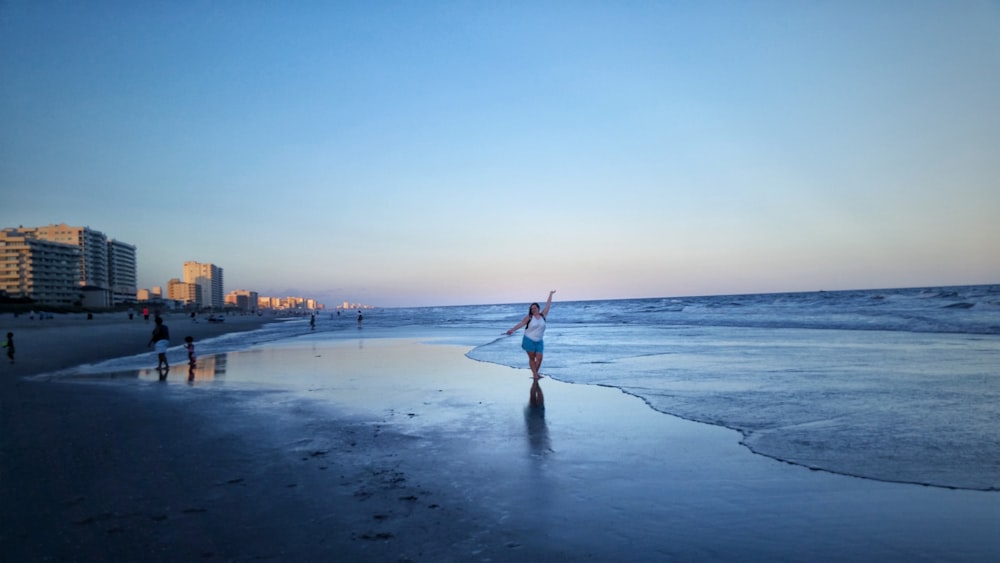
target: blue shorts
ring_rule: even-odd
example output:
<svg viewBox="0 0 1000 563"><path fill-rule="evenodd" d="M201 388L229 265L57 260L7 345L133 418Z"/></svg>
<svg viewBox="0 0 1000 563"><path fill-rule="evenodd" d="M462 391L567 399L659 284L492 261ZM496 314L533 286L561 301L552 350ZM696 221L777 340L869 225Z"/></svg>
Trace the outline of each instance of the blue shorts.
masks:
<svg viewBox="0 0 1000 563"><path fill-rule="evenodd" d="M522 347L526 352L533 353L531 352L542 354L544 349L543 341L535 341L525 336L522 339Z"/></svg>

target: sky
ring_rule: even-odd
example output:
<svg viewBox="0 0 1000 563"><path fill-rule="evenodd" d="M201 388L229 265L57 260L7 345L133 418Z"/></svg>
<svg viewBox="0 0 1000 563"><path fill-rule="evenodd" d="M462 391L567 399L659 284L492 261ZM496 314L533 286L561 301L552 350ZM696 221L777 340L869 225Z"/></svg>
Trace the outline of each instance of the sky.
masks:
<svg viewBox="0 0 1000 563"><path fill-rule="evenodd" d="M556 301L1000 283L1000 2L995 0L751 1L170 2L3 0L0 4L0 227L82 224L137 247L139 287L165 286L190 259L224 267L225 288L318 298L329 306L348 301L384 307L532 302L557 289Z"/></svg>

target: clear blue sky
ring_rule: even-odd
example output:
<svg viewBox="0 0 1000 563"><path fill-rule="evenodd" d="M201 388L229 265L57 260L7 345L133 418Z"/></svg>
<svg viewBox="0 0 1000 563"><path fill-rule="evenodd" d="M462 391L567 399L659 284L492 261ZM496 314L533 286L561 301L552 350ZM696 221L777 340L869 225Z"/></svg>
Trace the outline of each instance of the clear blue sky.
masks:
<svg viewBox="0 0 1000 563"><path fill-rule="evenodd" d="M1000 283L1000 3L988 0L785 2L475 2L71 2L4 0L0 10L0 227L65 222L92 227L138 247L140 287L163 285L190 259L223 266L227 288L319 297L329 305L346 300L383 306L526 302L542 299L553 288L562 300Z"/></svg>

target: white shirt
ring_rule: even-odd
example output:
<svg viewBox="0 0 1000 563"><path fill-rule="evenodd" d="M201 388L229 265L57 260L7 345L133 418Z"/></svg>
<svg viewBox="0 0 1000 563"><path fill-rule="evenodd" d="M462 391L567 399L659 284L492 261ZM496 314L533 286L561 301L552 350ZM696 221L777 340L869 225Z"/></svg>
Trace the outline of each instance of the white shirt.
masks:
<svg viewBox="0 0 1000 563"><path fill-rule="evenodd" d="M546 323L544 317L536 317L532 316L529 324L525 331L524 336L533 341L538 342L542 341L546 326Z"/></svg>

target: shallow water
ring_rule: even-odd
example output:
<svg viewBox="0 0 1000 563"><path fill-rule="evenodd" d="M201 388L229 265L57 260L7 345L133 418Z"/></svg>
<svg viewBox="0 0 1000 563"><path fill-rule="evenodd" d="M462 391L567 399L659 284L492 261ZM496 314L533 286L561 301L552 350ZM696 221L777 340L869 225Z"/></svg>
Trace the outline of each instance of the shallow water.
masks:
<svg viewBox="0 0 1000 563"><path fill-rule="evenodd" d="M543 373L563 381L617 387L640 397L655 410L742 431L745 444L758 453L818 469L874 479L984 490L1000 489L1000 372L1000 286L967 287L554 303L549 318ZM325 341L352 342L359 348L356 358L397 384L379 388L381 393L406 395L407 357L392 357L376 343L380 337L408 338L466 347L471 359L526 369L520 338L501 335L525 314L526 304L374 310L366 313L364 330L358 330L353 318L319 315L315 331L303 319L269 325L260 331L198 343L200 359L192 376L199 385L277 386L318 394L348 384L349 359L334 363L323 357ZM66 371L60 376L156 380L149 353ZM167 382L186 382L186 373L174 369ZM183 348L170 351L175 366L183 361Z"/></svg>

